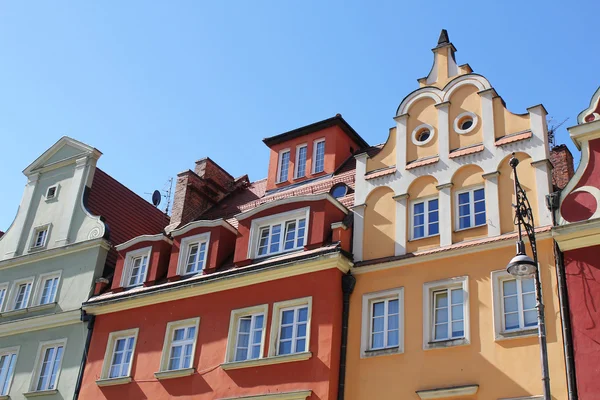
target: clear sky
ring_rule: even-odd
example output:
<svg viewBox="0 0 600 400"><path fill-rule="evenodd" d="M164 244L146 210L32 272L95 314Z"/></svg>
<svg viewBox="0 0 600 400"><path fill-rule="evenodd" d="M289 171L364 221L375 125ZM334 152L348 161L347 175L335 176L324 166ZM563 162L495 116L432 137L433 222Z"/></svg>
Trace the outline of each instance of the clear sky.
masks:
<svg viewBox="0 0 600 400"><path fill-rule="evenodd" d="M443 27L456 47L458 64L469 63L474 71L487 77L513 113L524 113L528 107L542 102L557 122L569 117L558 137L558 143L567 143L575 151L564 128L575 124L577 114L586 107L600 82L597 1L496 1L492 2L384 1L92 1L15 1L0 3L0 230L6 230L15 216L26 180L21 171L64 134L99 148L104 154L97 165L146 199L180 171L193 168L195 160L208 155L236 177L247 173L253 181L266 176L268 151L260 140L340 113L371 144L384 143L399 101L418 86L416 79L428 74L433 58L431 52Z"/></svg>

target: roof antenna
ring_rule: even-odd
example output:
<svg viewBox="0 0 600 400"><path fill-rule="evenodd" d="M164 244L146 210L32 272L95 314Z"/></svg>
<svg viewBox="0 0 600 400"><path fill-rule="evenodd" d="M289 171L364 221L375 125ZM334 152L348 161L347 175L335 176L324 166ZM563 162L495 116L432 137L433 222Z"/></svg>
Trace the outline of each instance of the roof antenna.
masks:
<svg viewBox="0 0 600 400"><path fill-rule="evenodd" d="M171 199L172 192L173 178L169 178L163 189L164 194L162 196L166 198L166 205L164 213L168 215L169 214L169 210ZM168 188L167 190L167 186L168 184Z"/></svg>

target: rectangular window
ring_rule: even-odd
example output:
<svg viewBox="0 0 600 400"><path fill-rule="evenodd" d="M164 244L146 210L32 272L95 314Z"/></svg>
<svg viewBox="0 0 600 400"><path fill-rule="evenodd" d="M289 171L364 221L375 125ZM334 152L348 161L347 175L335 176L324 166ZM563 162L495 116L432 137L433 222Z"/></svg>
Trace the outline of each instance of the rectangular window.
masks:
<svg viewBox="0 0 600 400"><path fill-rule="evenodd" d="M33 384L31 390L32 392L43 391L56 390L65 348L66 344L66 339L61 339L63 340L41 343L36 362L36 367L34 374Z"/></svg>
<svg viewBox="0 0 600 400"><path fill-rule="evenodd" d="M4 307L5 302L7 297L8 287L8 283L3 283L5 284L0 284L0 312L2 312Z"/></svg>
<svg viewBox="0 0 600 400"><path fill-rule="evenodd" d="M27 308L29 305L34 279L33 277L17 281L16 280L13 284L11 296L12 300L12 305L11 310L19 310Z"/></svg>
<svg viewBox="0 0 600 400"><path fill-rule="evenodd" d="M129 281L129 286L136 286L142 284L146 273L148 258L147 256L140 256L132 259L132 270L131 275Z"/></svg>
<svg viewBox="0 0 600 400"><path fill-rule="evenodd" d="M264 304L242 309L233 310L231 314L227 346L226 363L233 362L240 362L263 358L265 337L266 317L268 310L268 305Z"/></svg>
<svg viewBox="0 0 600 400"><path fill-rule="evenodd" d="M399 343L399 302L398 298L391 298L373 302L371 309L372 320L371 325L371 344L370 349L375 350L390 347L397 347Z"/></svg>
<svg viewBox="0 0 600 400"><path fill-rule="evenodd" d="M204 265L206 250L206 241L201 243L196 243L189 246L188 251L187 261L185 273L190 274L196 273L202 271Z"/></svg>
<svg viewBox="0 0 600 400"><path fill-rule="evenodd" d="M19 349L18 346L14 348L4 349L0 349L0 396L8 396L13 378L14 374L15 366Z"/></svg>
<svg viewBox="0 0 600 400"><path fill-rule="evenodd" d="M54 199L56 196L58 187L57 185L53 185L53 186L48 187L46 194L46 201Z"/></svg>
<svg viewBox="0 0 600 400"><path fill-rule="evenodd" d="M194 358L200 318L189 319L167 323L167 325L160 368L160 372L183 370L193 368Z"/></svg>
<svg viewBox="0 0 600 400"><path fill-rule="evenodd" d="M324 171L325 147L325 139L321 139L314 142L313 159L313 174L319 173Z"/></svg>
<svg viewBox="0 0 600 400"><path fill-rule="evenodd" d="M139 249L126 253L124 266L121 283L122 287L132 287L141 285L145 282L148 269L148 265L151 255L152 247L147 247L145 248Z"/></svg>
<svg viewBox="0 0 600 400"><path fill-rule="evenodd" d="M259 257L293 250L301 248L305 245L307 212L295 213L288 218L269 218L271 221L275 219L276 222L259 226L258 231L258 240L256 254Z"/></svg>
<svg viewBox="0 0 600 400"><path fill-rule="evenodd" d="M136 327L135 329L113 332L109 334L101 376L101 380L112 379L116 379L130 377L131 373L131 368L133 359L139 330Z"/></svg>
<svg viewBox="0 0 600 400"><path fill-rule="evenodd" d="M486 225L485 193L484 188L479 188L457 193L457 204L458 212L457 229L459 230L479 226Z"/></svg>
<svg viewBox="0 0 600 400"><path fill-rule="evenodd" d="M424 302L424 349L443 347L466 344L470 343L469 325L468 292L468 277L464 276L440 281L424 283Z"/></svg>
<svg viewBox="0 0 600 400"><path fill-rule="evenodd" d="M295 174L295 178L300 178L306 176L306 172L307 150L307 146L305 143L304 145L298 146L296 150L296 161Z"/></svg>
<svg viewBox="0 0 600 400"><path fill-rule="evenodd" d="M34 303L36 305L41 305L50 304L56 302L56 297L60 280L61 272L52 272L54 273L45 274L40 276L40 282L37 291L36 297Z"/></svg>
<svg viewBox="0 0 600 400"><path fill-rule="evenodd" d="M309 351L310 329L310 324L312 304L312 297L293 300L275 303L273 306L273 319L271 329L271 340L269 356L280 356L307 352Z"/></svg>
<svg viewBox="0 0 600 400"><path fill-rule="evenodd" d="M290 150L286 149L279 152L277 183L283 182L288 180L289 165L290 157Z"/></svg>
<svg viewBox="0 0 600 400"><path fill-rule="evenodd" d="M492 285L494 300L493 304L494 308L494 319L495 335L496 339L502 339L537 333L538 322L537 315L535 285L533 278L526 278L516 279L504 270L492 272Z"/></svg>
<svg viewBox="0 0 600 400"><path fill-rule="evenodd" d="M432 199L415 202L414 201L412 210L413 214L412 219L413 227L412 231L413 235L412 239L417 239L432 236L439 234L439 200L437 198Z"/></svg>
<svg viewBox="0 0 600 400"><path fill-rule="evenodd" d="M31 248L34 249L42 248L46 246L47 237L48 235L49 227L50 226L46 225L44 226L38 227L34 229L34 233L32 241Z"/></svg>

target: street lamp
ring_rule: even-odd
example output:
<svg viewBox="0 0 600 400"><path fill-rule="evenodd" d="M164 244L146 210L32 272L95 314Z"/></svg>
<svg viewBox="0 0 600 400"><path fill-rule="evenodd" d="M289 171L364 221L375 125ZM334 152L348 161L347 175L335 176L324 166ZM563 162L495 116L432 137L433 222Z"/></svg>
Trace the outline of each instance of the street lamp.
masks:
<svg viewBox="0 0 600 400"><path fill-rule="evenodd" d="M546 332L545 324L544 307L541 290L540 271L538 267L538 259L535 235L535 228L532 210L525 192L521 186L518 179L516 168L519 162L513 153L509 163L513 170L516 201L515 207L515 223L518 227L518 239L516 245L517 252L516 256L512 258L507 267L507 272L518 279L533 276L535 284L536 304L538 323L538 335L540 347L541 364L542 368L543 396L544 400L551 400L550 389ZM525 247L522 237L522 227L526 231L532 251L533 259L526 254Z"/></svg>

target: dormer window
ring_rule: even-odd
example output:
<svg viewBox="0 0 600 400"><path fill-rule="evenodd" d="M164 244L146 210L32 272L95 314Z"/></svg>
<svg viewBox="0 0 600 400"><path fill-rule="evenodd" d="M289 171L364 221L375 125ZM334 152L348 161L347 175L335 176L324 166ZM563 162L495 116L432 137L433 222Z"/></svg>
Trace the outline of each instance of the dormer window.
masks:
<svg viewBox="0 0 600 400"><path fill-rule="evenodd" d="M125 266L123 274L122 285L124 287L135 287L143 284L146 278L151 251L152 247L148 247L141 249L132 251L126 254Z"/></svg>
<svg viewBox="0 0 600 400"><path fill-rule="evenodd" d="M307 234L308 214L309 208L304 208L299 210L258 219L252 222L252 226L250 254L251 258L267 256L299 249L303 248L306 244Z"/></svg>
<svg viewBox="0 0 600 400"><path fill-rule="evenodd" d="M178 262L179 269L178 273L181 275L187 275L196 274L202 272L206 266L206 262L210 237L210 233L203 233L203 234L187 237L181 240L179 263Z"/></svg>
<svg viewBox="0 0 600 400"><path fill-rule="evenodd" d="M58 189L58 185L55 185L48 187L46 194L46 201L52 200L56 198Z"/></svg>
<svg viewBox="0 0 600 400"><path fill-rule="evenodd" d="M284 150L280 151L279 155L278 166L277 182L280 183L288 180L288 176L290 156L290 152L289 148Z"/></svg>
<svg viewBox="0 0 600 400"><path fill-rule="evenodd" d="M31 249L41 249L46 246L49 229L49 225L40 226L35 228L34 231L31 244Z"/></svg>
<svg viewBox="0 0 600 400"><path fill-rule="evenodd" d="M325 147L325 139L319 139L314 142L313 159L313 174L319 173L324 171Z"/></svg>
<svg viewBox="0 0 600 400"><path fill-rule="evenodd" d="M306 143L297 147L296 152L296 157L295 178L299 178L307 176L306 175L307 148Z"/></svg>

